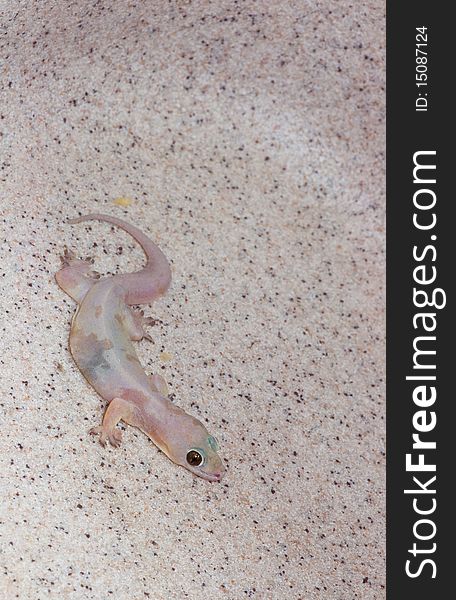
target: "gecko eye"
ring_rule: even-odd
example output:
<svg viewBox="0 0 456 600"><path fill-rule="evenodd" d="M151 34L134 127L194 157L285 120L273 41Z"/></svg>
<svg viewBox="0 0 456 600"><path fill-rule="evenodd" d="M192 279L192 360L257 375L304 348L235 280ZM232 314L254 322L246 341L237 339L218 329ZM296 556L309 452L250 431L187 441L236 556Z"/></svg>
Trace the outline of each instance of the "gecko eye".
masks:
<svg viewBox="0 0 456 600"><path fill-rule="evenodd" d="M189 465L194 466L202 466L204 462L204 458L202 454L197 450L193 449L190 449L186 456L186 459Z"/></svg>

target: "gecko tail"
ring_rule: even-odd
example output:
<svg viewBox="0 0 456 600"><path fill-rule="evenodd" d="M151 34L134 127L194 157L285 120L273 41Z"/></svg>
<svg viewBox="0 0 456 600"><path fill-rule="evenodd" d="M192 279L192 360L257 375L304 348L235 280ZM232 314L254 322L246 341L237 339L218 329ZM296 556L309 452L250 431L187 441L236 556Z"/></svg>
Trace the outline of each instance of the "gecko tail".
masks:
<svg viewBox="0 0 456 600"><path fill-rule="evenodd" d="M96 213L86 215L70 219L66 222L70 224L75 224L90 220L95 220L107 222L116 226L122 229L128 233L140 244L146 255L148 264L156 263L158 258L159 262L164 261L167 265L168 263L167 259L155 243L150 240L144 233L134 226L122 220L112 216Z"/></svg>
<svg viewBox="0 0 456 600"><path fill-rule="evenodd" d="M171 270L168 260L158 246L136 227L118 218L108 215L97 213L94 213L67 220L68 224L75 224L87 221L94 220L106 222L116 226L124 230L140 244L146 256L147 261L145 266L142 270L135 273L117 275L116 278L121 281L124 285L128 294L128 304L137 304L149 302L166 292L171 282Z"/></svg>

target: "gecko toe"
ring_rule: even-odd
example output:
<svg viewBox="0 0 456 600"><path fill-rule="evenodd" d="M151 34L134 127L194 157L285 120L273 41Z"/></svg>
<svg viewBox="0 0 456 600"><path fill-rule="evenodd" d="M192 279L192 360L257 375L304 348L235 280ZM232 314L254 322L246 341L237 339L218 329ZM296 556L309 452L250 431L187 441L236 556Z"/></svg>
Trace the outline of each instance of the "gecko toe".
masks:
<svg viewBox="0 0 456 600"><path fill-rule="evenodd" d="M153 318L154 317L143 317L143 322L145 325L152 326L156 325L159 321L158 320Z"/></svg>
<svg viewBox="0 0 456 600"><path fill-rule="evenodd" d="M64 247L64 251L63 255L60 256L60 261L61 259L62 266L69 266L70 262L75 259L75 255L73 251L70 250L66 247Z"/></svg>
<svg viewBox="0 0 456 600"><path fill-rule="evenodd" d="M107 439L108 437L102 426L96 426L98 427L94 427L89 430L89 434L94 435L99 435L99 442L104 448L106 445Z"/></svg>
<svg viewBox="0 0 456 600"><path fill-rule="evenodd" d="M115 430L109 434L108 437L109 441L112 446L116 448L120 446L122 441L122 432L118 430Z"/></svg>

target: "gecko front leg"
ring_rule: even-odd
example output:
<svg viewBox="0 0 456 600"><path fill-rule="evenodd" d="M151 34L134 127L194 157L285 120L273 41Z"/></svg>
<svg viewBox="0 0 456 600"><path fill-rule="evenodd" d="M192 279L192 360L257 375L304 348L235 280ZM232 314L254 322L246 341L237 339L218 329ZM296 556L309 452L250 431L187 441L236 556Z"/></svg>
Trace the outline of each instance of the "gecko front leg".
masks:
<svg viewBox="0 0 456 600"><path fill-rule="evenodd" d="M114 447L119 447L122 440L122 432L116 429L117 424L122 420L128 424L132 424L134 408L131 403L121 398L114 398L107 407L103 417L102 425L92 428L89 433L95 435L99 435L99 440L101 445L105 446L107 441Z"/></svg>

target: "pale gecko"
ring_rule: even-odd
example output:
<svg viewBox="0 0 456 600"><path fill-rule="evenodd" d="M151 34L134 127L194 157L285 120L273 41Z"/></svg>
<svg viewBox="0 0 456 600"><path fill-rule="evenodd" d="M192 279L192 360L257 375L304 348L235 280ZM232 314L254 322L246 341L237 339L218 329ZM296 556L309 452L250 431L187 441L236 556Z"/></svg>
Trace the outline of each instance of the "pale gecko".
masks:
<svg viewBox="0 0 456 600"><path fill-rule="evenodd" d="M106 221L125 230L142 246L147 258L146 265L140 271L100 278L99 274L93 271L91 259L80 260L67 250L62 258L62 267L56 274L56 282L79 305L72 320L69 342L70 351L78 367L88 382L108 403L100 426L92 429L91 433L99 434L102 445L109 441L112 446L120 446L121 432L116 426L122 421L141 430L175 463L184 467L196 475L210 481L220 481L224 473L224 467L218 453L218 442L198 419L188 414L169 399L167 383L160 375L147 375L139 360L132 342L148 337L143 326L153 324L153 320L130 306L151 302L165 294L171 284L171 270L167 259L158 246L136 227L117 218L100 214L91 214L69 220L69 224L90 220Z"/></svg>

